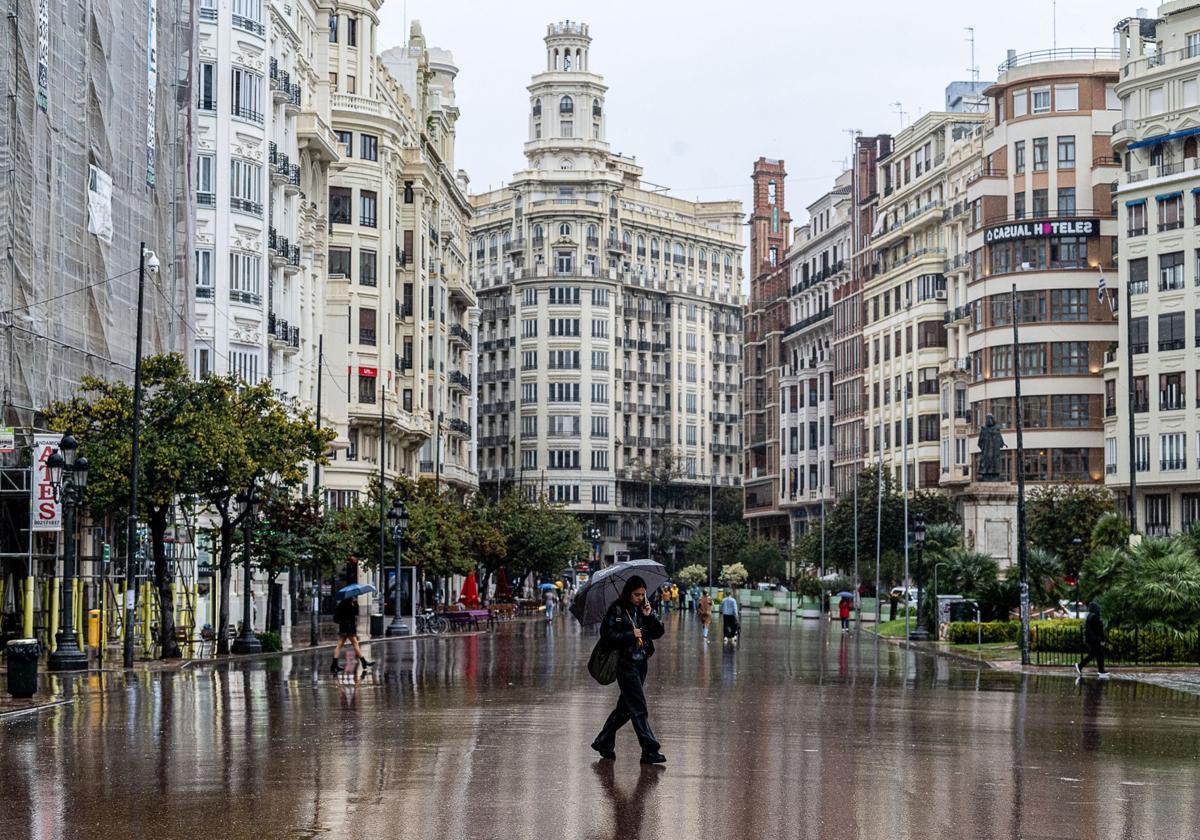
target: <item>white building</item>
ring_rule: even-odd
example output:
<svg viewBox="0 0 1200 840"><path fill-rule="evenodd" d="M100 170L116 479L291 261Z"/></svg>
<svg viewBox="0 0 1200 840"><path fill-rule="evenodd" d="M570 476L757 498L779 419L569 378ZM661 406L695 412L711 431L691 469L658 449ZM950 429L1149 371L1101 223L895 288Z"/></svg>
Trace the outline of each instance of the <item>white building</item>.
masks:
<svg viewBox="0 0 1200 840"><path fill-rule="evenodd" d="M530 83L526 164L506 187L473 197L471 272L481 304L479 399L480 471L486 493L518 485L595 519L605 536L599 551L611 560L647 534L648 495L641 469L669 453L678 470L674 493L680 507L707 510L707 484L737 485L740 472L741 204L735 201L700 203L682 200L641 183L642 169L633 158L611 153L606 137L606 85L590 65L591 38L585 23L550 24L545 39L545 67Z"/></svg>

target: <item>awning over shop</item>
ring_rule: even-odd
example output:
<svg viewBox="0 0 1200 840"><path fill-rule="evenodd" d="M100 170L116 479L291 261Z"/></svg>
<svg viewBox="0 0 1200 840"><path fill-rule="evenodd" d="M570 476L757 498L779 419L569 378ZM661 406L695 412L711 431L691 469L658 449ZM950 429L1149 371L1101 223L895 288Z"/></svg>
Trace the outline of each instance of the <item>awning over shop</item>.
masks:
<svg viewBox="0 0 1200 840"><path fill-rule="evenodd" d="M1177 139L1193 136L1200 135L1200 127L1170 133L1133 142L1129 144L1127 148L1131 150L1134 149L1157 145Z"/></svg>

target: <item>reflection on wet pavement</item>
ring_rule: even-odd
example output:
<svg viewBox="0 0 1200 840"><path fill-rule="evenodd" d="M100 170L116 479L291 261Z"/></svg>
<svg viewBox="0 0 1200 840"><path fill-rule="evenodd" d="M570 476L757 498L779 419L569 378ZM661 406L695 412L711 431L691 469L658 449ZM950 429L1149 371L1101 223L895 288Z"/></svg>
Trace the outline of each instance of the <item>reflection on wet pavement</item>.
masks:
<svg viewBox="0 0 1200 840"><path fill-rule="evenodd" d="M593 684L584 667L592 640L569 623L511 622L489 634L372 644L376 668L358 676L329 674L326 651L267 660L248 667L204 666L179 672L91 675L94 690L78 702L0 722L0 838L305 838L625 838L762 837L1167 838L1188 836L1200 821L1200 698L1152 685L999 673L902 651L864 634L845 635L813 621L747 619L739 648L704 642L690 617L671 616L647 683L651 720L670 762L664 767L641 767L634 733L627 727L618 738L616 763L599 761L588 746L615 699L615 688Z"/></svg>

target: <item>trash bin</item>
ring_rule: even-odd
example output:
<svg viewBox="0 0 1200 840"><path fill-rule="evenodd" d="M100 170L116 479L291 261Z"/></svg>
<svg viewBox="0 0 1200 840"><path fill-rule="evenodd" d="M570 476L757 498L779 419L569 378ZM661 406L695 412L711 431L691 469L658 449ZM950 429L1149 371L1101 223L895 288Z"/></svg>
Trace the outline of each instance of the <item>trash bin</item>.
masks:
<svg viewBox="0 0 1200 840"><path fill-rule="evenodd" d="M7 689L10 695L17 698L27 698L33 696L38 690L38 661L40 646L36 639L17 639L8 641L6 648L7 670Z"/></svg>
<svg viewBox="0 0 1200 840"><path fill-rule="evenodd" d="M87 646L94 648L98 648L100 644L100 612L97 608L88 611L87 638Z"/></svg>
<svg viewBox="0 0 1200 840"><path fill-rule="evenodd" d="M384 634L384 614L370 614L370 633L372 637L382 637Z"/></svg>

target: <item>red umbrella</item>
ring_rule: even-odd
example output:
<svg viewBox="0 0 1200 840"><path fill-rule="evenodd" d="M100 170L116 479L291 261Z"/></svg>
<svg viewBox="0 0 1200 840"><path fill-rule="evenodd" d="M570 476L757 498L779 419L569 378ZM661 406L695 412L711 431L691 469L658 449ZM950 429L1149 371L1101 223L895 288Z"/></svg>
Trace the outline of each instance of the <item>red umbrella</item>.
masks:
<svg viewBox="0 0 1200 840"><path fill-rule="evenodd" d="M505 568L501 567L498 571L494 597L497 600L509 600L513 597L507 577Z"/></svg>
<svg viewBox="0 0 1200 840"><path fill-rule="evenodd" d="M480 602L475 574L470 572L465 581L460 596L459 600L467 609L476 609L480 607Z"/></svg>

